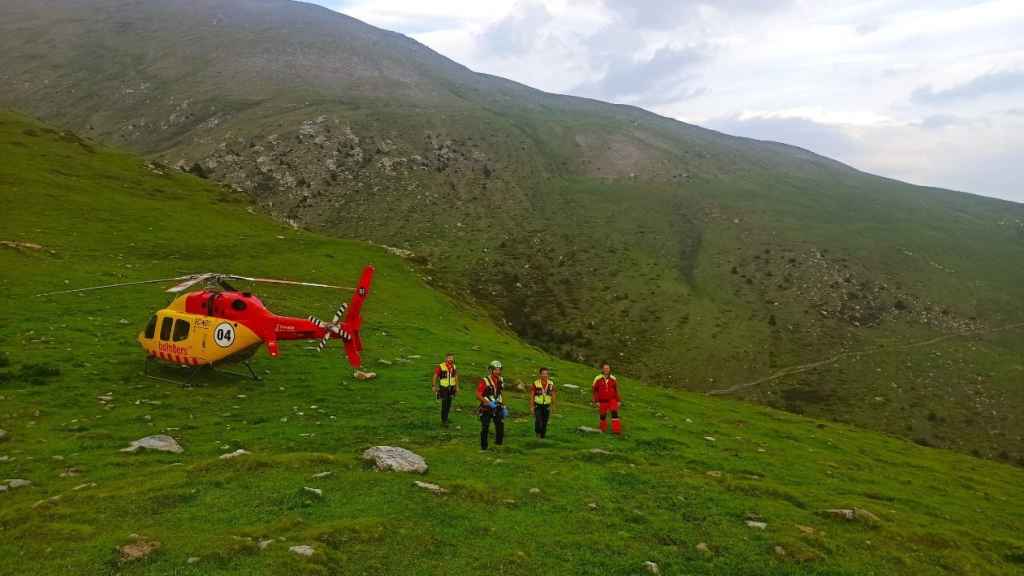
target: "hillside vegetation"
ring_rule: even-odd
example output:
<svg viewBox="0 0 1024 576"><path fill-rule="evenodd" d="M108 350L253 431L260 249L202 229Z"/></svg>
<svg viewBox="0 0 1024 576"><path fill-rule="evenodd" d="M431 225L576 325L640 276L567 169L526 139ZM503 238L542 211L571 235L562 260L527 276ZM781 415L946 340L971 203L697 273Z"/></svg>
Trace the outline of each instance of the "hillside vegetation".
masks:
<svg viewBox="0 0 1024 576"><path fill-rule="evenodd" d="M0 115L0 200L5 206L0 259L0 479L24 479L33 484L0 491L0 574L634 574L655 561L663 574L1024 574L1024 542L1017 528L1024 511L1019 495L1024 470L753 405L624 380L624 438L576 433L577 426L597 424L585 391L593 369L554 359L491 324L481 312L430 289L407 262L379 248L293 229L256 214L240 195L10 113ZM375 289L365 308L367 363L380 377L356 382L336 346L319 355L301 343L285 344L278 360L259 353L253 365L264 378L258 382L209 373L192 389L144 377L136 334L153 310L169 300L160 285L39 298L37 292L209 270L336 282L351 281L367 261L378 267ZM441 429L428 381L433 359L454 350L468 379L494 357L505 361L510 382L528 381L538 365L551 365L562 388L548 441L534 440L523 393L509 394L512 415L506 447L481 454L471 398L460 396L451 429ZM325 315L344 297L333 291L259 287L259 293L276 312ZM425 477L371 471L358 457L372 445L400 445L425 456L431 468ZM157 432L172 435L185 448L182 454L119 452L132 441ZM850 522L822 512L834 508L861 508L871 514ZM142 560L122 560L118 547L135 544L138 550L159 542ZM414 478L438 484L449 492L438 496L413 485ZM313 556L299 557L289 547L311 545ZM240 449L251 453L227 460L219 456Z"/></svg>
<svg viewBox="0 0 1024 576"><path fill-rule="evenodd" d="M724 391L791 411L855 423L936 445L1010 461L1024 459L1022 331L1024 308L1024 206L882 179L797 148L727 136L628 107L548 94L502 79L473 72L404 37L319 7L281 0L207 2L19 0L0 5L0 102L233 187L281 222L406 249L430 283L461 301L471 301L528 341L563 358L589 362L611 357L623 370L657 383L702 391ZM837 357L839 361L748 387L782 370Z"/></svg>

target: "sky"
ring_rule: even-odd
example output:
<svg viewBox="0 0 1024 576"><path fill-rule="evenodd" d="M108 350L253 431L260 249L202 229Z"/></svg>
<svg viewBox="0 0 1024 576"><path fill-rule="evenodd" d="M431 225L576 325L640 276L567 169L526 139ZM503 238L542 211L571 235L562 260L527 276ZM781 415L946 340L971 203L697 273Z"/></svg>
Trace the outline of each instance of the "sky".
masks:
<svg viewBox="0 0 1024 576"><path fill-rule="evenodd" d="M944 187L1024 202L1024 0L432 0L316 0L321 4L382 28L403 33L471 69L512 79L542 90L635 105L672 118L737 135L798 145L870 172L918 184Z"/></svg>

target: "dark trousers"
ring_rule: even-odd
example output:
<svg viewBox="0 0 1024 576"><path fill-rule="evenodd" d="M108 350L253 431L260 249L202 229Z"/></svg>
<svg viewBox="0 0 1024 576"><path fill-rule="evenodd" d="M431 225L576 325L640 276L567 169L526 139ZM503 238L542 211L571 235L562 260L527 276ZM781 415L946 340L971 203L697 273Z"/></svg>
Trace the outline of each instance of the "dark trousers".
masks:
<svg viewBox="0 0 1024 576"><path fill-rule="evenodd" d="M550 405L542 405L538 404L534 406L535 426L535 433L541 438L545 438L549 419L550 417Z"/></svg>
<svg viewBox="0 0 1024 576"><path fill-rule="evenodd" d="M482 450L488 449L488 440L490 424L493 419L495 430L495 444L500 446L503 442L504 432L504 425L503 418L500 412L501 408L500 405L496 412L486 411L480 414L481 425L480 444Z"/></svg>
<svg viewBox="0 0 1024 576"><path fill-rule="evenodd" d="M455 390L454 386L450 386L446 387L439 387L438 396L441 402L441 418L442 422L447 424L449 420L449 414L455 394Z"/></svg>

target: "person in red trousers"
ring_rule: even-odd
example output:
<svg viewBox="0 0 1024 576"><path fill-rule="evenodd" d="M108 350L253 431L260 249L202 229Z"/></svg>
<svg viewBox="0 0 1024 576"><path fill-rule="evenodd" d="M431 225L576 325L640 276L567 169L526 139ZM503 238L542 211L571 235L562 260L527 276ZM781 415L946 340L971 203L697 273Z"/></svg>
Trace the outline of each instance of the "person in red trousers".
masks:
<svg viewBox="0 0 1024 576"><path fill-rule="evenodd" d="M610 363L604 362L601 366L602 373L594 378L592 389L592 403L599 408L600 428L602 432L607 432L607 416L610 411L612 419L611 427L614 434L621 434L621 421L619 417L619 409L621 401L617 380L611 373Z"/></svg>

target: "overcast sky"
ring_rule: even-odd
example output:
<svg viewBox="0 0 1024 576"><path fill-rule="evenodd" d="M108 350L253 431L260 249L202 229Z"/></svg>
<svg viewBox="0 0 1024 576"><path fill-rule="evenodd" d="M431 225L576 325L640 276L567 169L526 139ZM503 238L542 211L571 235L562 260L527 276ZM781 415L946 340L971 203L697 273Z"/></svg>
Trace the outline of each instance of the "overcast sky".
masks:
<svg viewBox="0 0 1024 576"><path fill-rule="evenodd" d="M322 4L380 27L404 33L474 70L506 77L544 90L637 105L661 114L733 134L791 143L843 161L861 169L915 183L946 187L1024 202L1024 0L459 0L317 0Z"/></svg>

